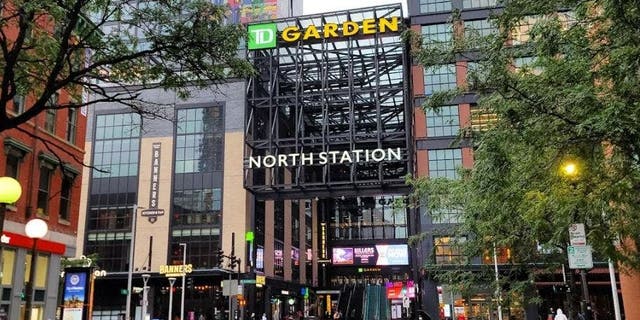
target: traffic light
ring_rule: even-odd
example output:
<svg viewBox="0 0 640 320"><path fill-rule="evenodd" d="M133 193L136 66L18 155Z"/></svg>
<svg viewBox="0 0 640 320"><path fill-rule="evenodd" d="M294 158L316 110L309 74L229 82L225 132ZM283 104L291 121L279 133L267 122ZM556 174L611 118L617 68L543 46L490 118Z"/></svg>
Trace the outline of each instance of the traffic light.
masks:
<svg viewBox="0 0 640 320"><path fill-rule="evenodd" d="M218 248L215 253L216 255L216 260L217 266L218 268L222 268L223 261L224 257L225 257L224 252L222 249Z"/></svg>
<svg viewBox="0 0 640 320"><path fill-rule="evenodd" d="M234 269L236 268L238 261L235 256L230 256L229 259L229 268L233 270Z"/></svg>
<svg viewBox="0 0 640 320"><path fill-rule="evenodd" d="M187 280L187 288L192 289L193 289L193 278L191 277L189 277L185 280Z"/></svg>

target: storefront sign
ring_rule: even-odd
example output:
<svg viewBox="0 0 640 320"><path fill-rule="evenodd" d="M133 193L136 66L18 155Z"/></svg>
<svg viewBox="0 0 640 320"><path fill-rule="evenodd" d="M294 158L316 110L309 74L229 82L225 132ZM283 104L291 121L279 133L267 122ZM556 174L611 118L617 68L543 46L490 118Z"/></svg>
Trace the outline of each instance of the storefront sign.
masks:
<svg viewBox="0 0 640 320"><path fill-rule="evenodd" d="M152 144L152 160L150 192L149 208L141 212L142 216L148 217L149 222L154 223L157 219L158 216L164 215L164 209L158 209L159 180L160 168L161 143L157 142Z"/></svg>
<svg viewBox="0 0 640 320"><path fill-rule="evenodd" d="M282 41L290 43L298 41L329 39L355 36L359 34L365 35L369 35L377 33L396 32L399 30L399 17L383 18L376 19L367 19L363 20L359 23L354 21L346 21L340 24L336 23L326 23L320 26L310 25L302 28L297 25L289 26L283 29L280 38ZM277 27L276 23L263 23L263 24L248 25L248 49L251 50L272 48L276 47L277 39Z"/></svg>
<svg viewBox="0 0 640 320"><path fill-rule="evenodd" d="M193 268L192 264L188 264L184 265L161 265L160 267L159 274L163 274L167 277L173 277L184 276L184 275L192 272Z"/></svg>
<svg viewBox="0 0 640 320"><path fill-rule="evenodd" d="M364 247L336 247L332 248L332 265L345 265L364 266L371 265L378 266L401 265L408 265L409 263L408 259L409 255L408 247L405 243L398 245L379 245Z"/></svg>
<svg viewBox="0 0 640 320"><path fill-rule="evenodd" d="M34 240L25 236L6 231L5 230L0 238L0 242L7 245L17 247L29 249L33 248L33 242ZM64 244L42 239L39 239L36 244L36 250L40 252L44 252L62 255L66 252L66 247Z"/></svg>
<svg viewBox="0 0 640 320"><path fill-rule="evenodd" d="M347 151L333 151L314 153L299 153L259 156L250 156L248 160L249 168L264 168L315 165L361 163L391 161L398 161L402 160L401 148L388 148L386 149L358 149Z"/></svg>
<svg viewBox="0 0 640 320"><path fill-rule="evenodd" d="M327 224L325 223L321 223L320 242L320 259L325 260L328 258L327 249Z"/></svg>

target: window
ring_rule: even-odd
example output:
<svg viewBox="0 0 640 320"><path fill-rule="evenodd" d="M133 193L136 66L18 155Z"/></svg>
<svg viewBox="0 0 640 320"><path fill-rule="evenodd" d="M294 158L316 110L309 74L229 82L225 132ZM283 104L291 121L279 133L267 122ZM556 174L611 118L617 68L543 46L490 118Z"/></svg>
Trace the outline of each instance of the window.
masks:
<svg viewBox="0 0 640 320"><path fill-rule="evenodd" d="M456 79L455 64L448 64L446 65L442 65L427 67L425 71L425 95L432 95L434 92L450 90L456 88Z"/></svg>
<svg viewBox="0 0 640 320"><path fill-rule="evenodd" d="M441 177L453 179L458 179L458 169L462 164L462 160L461 149L439 149L437 150L429 150L428 153L429 176L433 178Z"/></svg>
<svg viewBox="0 0 640 320"><path fill-rule="evenodd" d="M444 23L442 24L426 25L422 26L422 30L421 33L423 37L423 43L444 42L450 42L452 39L453 31L451 23Z"/></svg>
<svg viewBox="0 0 640 320"><path fill-rule="evenodd" d="M223 169L224 124L222 116L222 108L218 106L213 107L181 109L177 111L178 124L177 124L175 173L198 173L218 171Z"/></svg>
<svg viewBox="0 0 640 320"><path fill-rule="evenodd" d="M136 176L138 173L139 159L140 116L135 114L110 114L108 115L98 115L96 119L96 125L93 161L94 166L104 171L93 171L93 178L118 177Z"/></svg>
<svg viewBox="0 0 640 320"><path fill-rule="evenodd" d="M11 154L7 154L6 162L5 175L6 176L11 177L17 179L18 177L19 171L19 165L21 158L15 156Z"/></svg>
<svg viewBox="0 0 640 320"><path fill-rule="evenodd" d="M419 3L421 13L430 13L448 11L452 10L452 5L451 0L420 0Z"/></svg>
<svg viewBox="0 0 640 320"><path fill-rule="evenodd" d="M460 127L458 109L458 105L451 105L447 106L443 106L436 110L430 109L426 111L427 131L428 138L429 137L453 136L457 135Z"/></svg>
<svg viewBox="0 0 640 320"><path fill-rule="evenodd" d="M62 180L61 190L60 197L60 204L59 219L67 221L71 220L70 219L70 210L71 191L73 184L73 179L70 177L65 175Z"/></svg>
<svg viewBox="0 0 640 320"><path fill-rule="evenodd" d="M49 132L53 133L55 129L55 123L57 111L57 109L52 109L57 106L58 102L59 95L58 93L54 93L49 99L47 103L47 107L49 107L49 108L45 110L45 122L44 129Z"/></svg>
<svg viewBox="0 0 640 320"><path fill-rule="evenodd" d="M463 0L462 3L463 9L478 8L491 7L495 7L497 4L497 0Z"/></svg>
<svg viewBox="0 0 640 320"><path fill-rule="evenodd" d="M435 236L434 239L434 248L435 264L447 264L460 263L464 261L464 257L461 252L460 245L466 241L466 237L439 236Z"/></svg>
<svg viewBox="0 0 640 320"><path fill-rule="evenodd" d="M434 210L430 213L432 218L432 224L453 224L462 223L463 219L461 210L457 209L450 209L446 208L444 209Z"/></svg>
<svg viewBox="0 0 640 320"><path fill-rule="evenodd" d="M525 43L530 40L530 32L534 25L540 18L536 16L529 16L521 19L518 25L513 28L512 35L512 44L517 45Z"/></svg>
<svg viewBox="0 0 640 320"><path fill-rule="evenodd" d="M26 100L25 96L19 95L15 95L13 99L13 110L16 114L20 114L23 112L24 112Z"/></svg>
<svg viewBox="0 0 640 320"><path fill-rule="evenodd" d="M396 239L403 239L408 237L407 230L407 210L401 207L396 207L394 203L404 200L402 196L383 195L374 197L359 197L336 200L328 202L331 214L330 218L331 222L329 226L330 230L329 235L331 239L342 240Z"/></svg>
<svg viewBox="0 0 640 320"><path fill-rule="evenodd" d="M469 38L486 37L493 34L497 34L497 30L488 19L484 19L482 20L473 20L464 22L464 34L465 38Z"/></svg>
<svg viewBox="0 0 640 320"><path fill-rule="evenodd" d="M48 208L50 188L51 177L53 173L53 168L47 165L44 165L40 167L39 185L38 189L37 206L37 214L48 215Z"/></svg>
<svg viewBox="0 0 640 320"><path fill-rule="evenodd" d="M66 138L70 143L74 144L76 139L77 116L77 109L73 108L69 108L66 110L68 110Z"/></svg>

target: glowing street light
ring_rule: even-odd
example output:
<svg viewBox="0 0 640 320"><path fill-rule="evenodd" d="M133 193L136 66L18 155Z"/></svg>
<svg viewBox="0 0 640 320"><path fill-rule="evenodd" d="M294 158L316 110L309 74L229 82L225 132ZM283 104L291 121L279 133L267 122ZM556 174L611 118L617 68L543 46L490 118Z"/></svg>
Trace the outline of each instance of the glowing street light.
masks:
<svg viewBox="0 0 640 320"><path fill-rule="evenodd" d="M25 297L26 301L25 308L25 320L31 320L32 305L37 259L37 252L36 248L37 240L43 238L47 234L48 230L47 224L43 219L35 218L25 224L25 232L28 237L33 239L33 244L31 252L31 261L29 275L29 279L25 291Z"/></svg>
<svg viewBox="0 0 640 320"><path fill-rule="evenodd" d="M0 236L3 231L5 215L6 211L6 205L15 203L20 197L22 192L22 189L18 181L11 177L0 177Z"/></svg>

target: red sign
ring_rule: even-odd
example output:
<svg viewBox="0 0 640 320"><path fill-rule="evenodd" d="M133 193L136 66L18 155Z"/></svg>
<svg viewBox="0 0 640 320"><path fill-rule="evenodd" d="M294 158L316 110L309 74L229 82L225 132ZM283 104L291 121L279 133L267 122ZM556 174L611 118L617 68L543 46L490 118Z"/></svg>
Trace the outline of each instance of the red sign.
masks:
<svg viewBox="0 0 640 320"><path fill-rule="evenodd" d="M4 231L1 238L1 242L8 245L23 248L31 249L33 246L33 239L22 235ZM64 244L46 240L39 239L36 244L36 250L41 252L45 252L62 255L65 253L66 247Z"/></svg>

